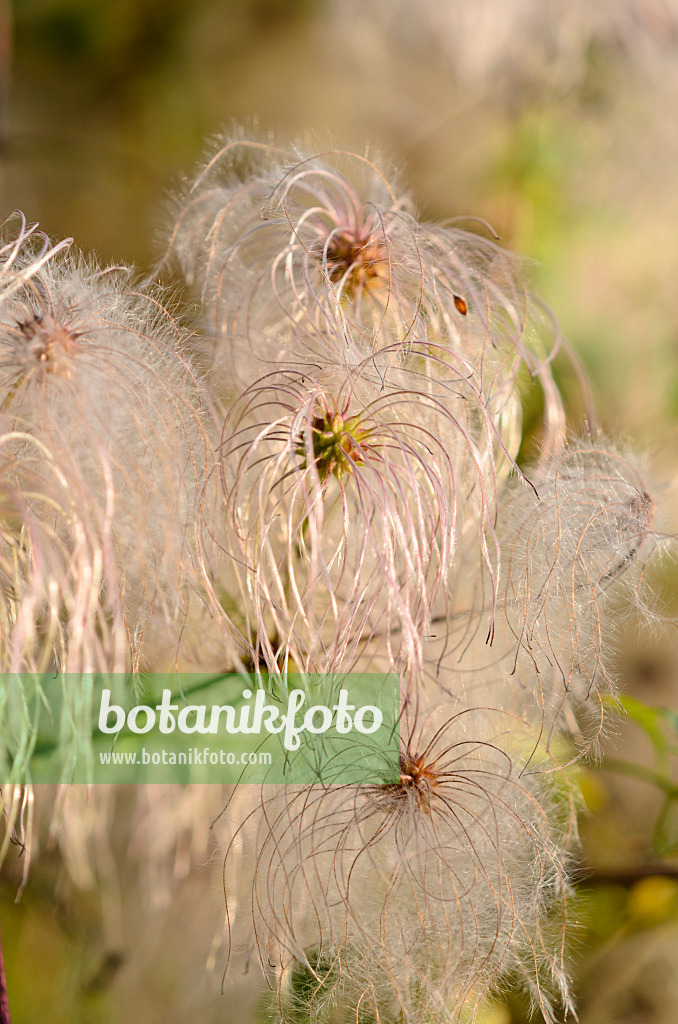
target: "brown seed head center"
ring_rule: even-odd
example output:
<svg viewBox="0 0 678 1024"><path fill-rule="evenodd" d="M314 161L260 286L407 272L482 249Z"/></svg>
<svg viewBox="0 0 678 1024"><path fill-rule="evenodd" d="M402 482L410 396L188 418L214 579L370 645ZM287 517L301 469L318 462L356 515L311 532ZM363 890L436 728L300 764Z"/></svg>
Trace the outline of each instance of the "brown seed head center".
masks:
<svg viewBox="0 0 678 1024"><path fill-rule="evenodd" d="M343 282L344 293L352 299L359 290L375 288L381 286L388 271L388 256L382 244L375 240L369 231L345 229L334 234L327 247L327 267L330 280L334 283Z"/></svg>
<svg viewBox="0 0 678 1024"><path fill-rule="evenodd" d="M76 335L60 325L51 315L36 315L32 320L19 323L18 328L26 342L27 348L27 361L38 364L39 369L43 372L69 379L71 375L72 358L79 348Z"/></svg>
<svg viewBox="0 0 678 1024"><path fill-rule="evenodd" d="M430 814L431 808L431 799L441 779L434 763L427 763L424 756L415 756L407 752L401 752L400 757L400 774L398 783L388 784L381 787L383 793L387 795L389 801L400 802L414 800L424 813Z"/></svg>

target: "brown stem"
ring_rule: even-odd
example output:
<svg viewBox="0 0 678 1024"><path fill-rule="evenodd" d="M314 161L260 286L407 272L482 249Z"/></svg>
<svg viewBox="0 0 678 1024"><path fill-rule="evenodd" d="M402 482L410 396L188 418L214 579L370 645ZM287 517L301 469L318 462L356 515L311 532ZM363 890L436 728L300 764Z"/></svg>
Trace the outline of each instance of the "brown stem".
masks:
<svg viewBox="0 0 678 1024"><path fill-rule="evenodd" d="M11 1024L11 1020L6 980L1 934L0 935L0 1024Z"/></svg>
<svg viewBox="0 0 678 1024"><path fill-rule="evenodd" d="M651 876L660 876L672 878L678 878L678 864L667 864L662 862L614 868L597 868L593 870L588 869L582 879L583 885L613 883L623 886L630 887L638 881Z"/></svg>

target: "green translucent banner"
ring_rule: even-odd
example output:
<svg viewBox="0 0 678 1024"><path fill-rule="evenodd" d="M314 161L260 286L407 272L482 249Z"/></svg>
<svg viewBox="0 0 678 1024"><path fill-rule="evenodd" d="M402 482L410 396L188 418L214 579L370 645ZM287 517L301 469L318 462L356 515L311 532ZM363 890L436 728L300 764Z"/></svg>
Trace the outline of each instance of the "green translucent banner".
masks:
<svg viewBox="0 0 678 1024"><path fill-rule="evenodd" d="M21 674L0 675L0 783L262 783L389 784L399 777L399 679L396 674L248 675L153 674L138 676L115 674Z"/></svg>

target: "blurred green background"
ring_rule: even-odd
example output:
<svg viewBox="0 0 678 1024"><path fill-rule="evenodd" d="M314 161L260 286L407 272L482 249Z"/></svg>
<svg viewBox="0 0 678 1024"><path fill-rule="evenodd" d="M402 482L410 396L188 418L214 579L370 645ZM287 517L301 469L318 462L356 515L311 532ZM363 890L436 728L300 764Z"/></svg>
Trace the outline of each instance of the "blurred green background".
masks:
<svg viewBox="0 0 678 1024"><path fill-rule="evenodd" d="M678 434L678 2L672 0L251 0L0 0L0 209L21 209L54 239L69 236L103 263L135 262L148 271L162 254L166 196L199 161L207 138L237 122L282 137L382 154L415 197L423 217L437 219L467 214L489 219L506 245L526 255L537 288L554 310L592 380L603 428L649 455L664 512L663 528L676 530L675 489ZM678 665L675 631L647 632L630 615L620 639L619 667L630 702L610 740L608 768L581 769L587 808L581 823L584 844L571 955L581 1024L674 1024L678 1002L678 830L676 770ZM15 1024L246 1021L256 1010L248 980L227 998L205 983L203 968L223 909L216 863L193 869L162 911L145 907L125 848L124 806L118 809L121 847L84 892L68 884L61 861L45 841L19 905L14 904L22 861L11 856L0 884L2 928ZM678 611L676 568L667 556L653 572L665 614L674 620ZM517 995L509 997L486 1017L493 1024L519 1024L529 1013ZM569 399L572 427L581 430L582 407L565 365L559 381Z"/></svg>

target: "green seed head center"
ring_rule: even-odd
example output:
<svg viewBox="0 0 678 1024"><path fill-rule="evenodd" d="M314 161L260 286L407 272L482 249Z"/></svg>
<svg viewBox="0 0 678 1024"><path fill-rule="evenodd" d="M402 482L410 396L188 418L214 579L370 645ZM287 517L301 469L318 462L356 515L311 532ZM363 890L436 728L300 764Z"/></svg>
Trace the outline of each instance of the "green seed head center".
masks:
<svg viewBox="0 0 678 1024"><path fill-rule="evenodd" d="M371 432L360 424L360 417L355 416L345 419L341 413L328 413L317 416L311 422L313 455L315 465L321 480L325 482L331 474L340 479L347 474L353 473L355 467L364 464L365 458L364 443ZM305 445L299 445L298 454L305 454L306 449Z"/></svg>

